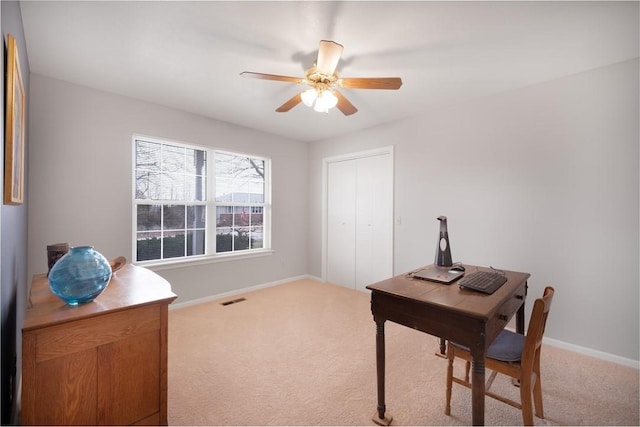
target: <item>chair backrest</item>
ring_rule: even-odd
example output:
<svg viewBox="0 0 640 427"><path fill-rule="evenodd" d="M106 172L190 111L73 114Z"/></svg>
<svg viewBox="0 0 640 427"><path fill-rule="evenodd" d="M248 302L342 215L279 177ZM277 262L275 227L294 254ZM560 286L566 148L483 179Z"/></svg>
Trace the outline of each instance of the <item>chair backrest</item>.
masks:
<svg viewBox="0 0 640 427"><path fill-rule="evenodd" d="M522 354L522 363L532 363L536 354L539 350L541 345L551 304L554 294L554 288L547 285L541 298L536 299L531 315Z"/></svg>

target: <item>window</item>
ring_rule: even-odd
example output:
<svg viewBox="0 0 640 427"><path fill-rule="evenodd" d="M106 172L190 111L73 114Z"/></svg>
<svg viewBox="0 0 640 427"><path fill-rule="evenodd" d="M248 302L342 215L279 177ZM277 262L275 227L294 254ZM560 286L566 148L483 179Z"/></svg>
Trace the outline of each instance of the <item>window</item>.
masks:
<svg viewBox="0 0 640 427"><path fill-rule="evenodd" d="M224 153L218 152L215 157L216 207L216 253L253 249L260 249L264 247L264 210L265 188L265 160L231 153Z"/></svg>
<svg viewBox="0 0 640 427"><path fill-rule="evenodd" d="M180 258L201 257L224 253L269 249L268 241L269 183L269 159L237 153L227 152L148 138L134 138L134 146L134 208L135 242L134 257L137 262L155 262Z"/></svg>

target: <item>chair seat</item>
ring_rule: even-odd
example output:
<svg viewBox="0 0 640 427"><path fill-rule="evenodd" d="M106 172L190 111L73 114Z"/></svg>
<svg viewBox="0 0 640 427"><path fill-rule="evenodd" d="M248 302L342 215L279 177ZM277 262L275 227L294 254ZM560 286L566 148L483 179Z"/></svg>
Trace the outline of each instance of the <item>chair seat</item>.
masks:
<svg viewBox="0 0 640 427"><path fill-rule="evenodd" d="M502 330L501 332L492 343L487 351L486 356L493 359L506 362L517 362L521 360L525 340L525 336L508 330ZM469 352L468 347L456 343L452 344Z"/></svg>

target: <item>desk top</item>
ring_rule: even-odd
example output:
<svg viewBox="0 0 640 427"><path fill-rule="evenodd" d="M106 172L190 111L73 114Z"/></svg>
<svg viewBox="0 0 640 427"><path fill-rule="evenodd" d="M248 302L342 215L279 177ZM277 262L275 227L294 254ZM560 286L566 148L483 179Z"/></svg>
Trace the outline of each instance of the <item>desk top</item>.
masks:
<svg viewBox="0 0 640 427"><path fill-rule="evenodd" d="M23 326L24 331L94 316L100 314L126 309L132 307L161 302L171 303L177 297L172 291L169 282L157 274L148 269L127 264L114 273L106 289L91 302L75 306L68 305L54 295L50 289L46 274L34 275L29 296L29 304L26 311Z"/></svg>
<svg viewBox="0 0 640 427"><path fill-rule="evenodd" d="M500 288L490 295L470 290L462 289L458 286L457 281L450 284L444 284L408 277L408 274L399 275L389 279L365 287L373 292L381 293L428 306L437 306L452 311L458 312L481 319L490 319L498 308L511 299L513 295L529 278L531 274L518 272L502 270L506 273L507 281ZM478 271L492 271L488 268L469 265L465 265L465 275Z"/></svg>

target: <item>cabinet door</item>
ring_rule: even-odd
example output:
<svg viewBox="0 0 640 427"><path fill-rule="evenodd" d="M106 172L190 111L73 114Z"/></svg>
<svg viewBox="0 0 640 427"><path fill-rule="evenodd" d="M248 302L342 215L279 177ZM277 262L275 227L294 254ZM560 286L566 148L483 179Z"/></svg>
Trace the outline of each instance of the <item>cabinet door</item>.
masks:
<svg viewBox="0 0 640 427"><path fill-rule="evenodd" d="M35 375L34 400L26 406L35 406L34 418L28 417L22 422L40 425L96 425L96 405L97 399L96 376L96 366L97 360L95 347L86 350L36 362L35 372L24 373L29 376ZM26 379L28 383L32 383L30 379Z"/></svg>
<svg viewBox="0 0 640 427"><path fill-rule="evenodd" d="M98 386L99 390L98 411L98 425L124 425L136 423L160 411L160 330L133 336L98 347Z"/></svg>

